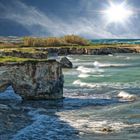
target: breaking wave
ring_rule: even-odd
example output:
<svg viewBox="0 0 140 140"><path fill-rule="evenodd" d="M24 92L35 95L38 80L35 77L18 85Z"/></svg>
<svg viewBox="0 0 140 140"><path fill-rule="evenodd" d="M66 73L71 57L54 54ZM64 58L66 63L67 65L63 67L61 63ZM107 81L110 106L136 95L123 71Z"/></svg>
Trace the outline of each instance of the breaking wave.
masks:
<svg viewBox="0 0 140 140"><path fill-rule="evenodd" d="M121 67L130 66L132 65L124 64L120 64L106 63L101 63L97 61L96 60L93 64L93 65L95 68L99 68L112 67Z"/></svg>
<svg viewBox="0 0 140 140"><path fill-rule="evenodd" d="M131 100L129 101L136 100L137 96L136 98L136 95L133 95L127 92L123 91L122 91L116 96L125 100Z"/></svg>
<svg viewBox="0 0 140 140"><path fill-rule="evenodd" d="M75 80L73 83L73 85L79 85L81 87L86 87L93 88L97 87L98 89L98 87L107 88L111 88L119 90L124 89L130 89L139 88L139 85L140 83L136 81L134 82L125 83L117 82L119 83L112 82L108 82L96 83L92 83L82 82L82 81L78 79L79 80Z"/></svg>
<svg viewBox="0 0 140 140"><path fill-rule="evenodd" d="M98 86L95 84L83 82L79 81L81 80L77 80L72 83L75 85L79 85L81 87L88 87L93 88Z"/></svg>
<svg viewBox="0 0 140 140"><path fill-rule="evenodd" d="M85 74L83 73L78 76L80 78L86 78L90 76L89 74Z"/></svg>
<svg viewBox="0 0 140 140"><path fill-rule="evenodd" d="M102 69L89 68L82 66L80 66L76 69L79 71L83 73L91 73L104 72Z"/></svg>

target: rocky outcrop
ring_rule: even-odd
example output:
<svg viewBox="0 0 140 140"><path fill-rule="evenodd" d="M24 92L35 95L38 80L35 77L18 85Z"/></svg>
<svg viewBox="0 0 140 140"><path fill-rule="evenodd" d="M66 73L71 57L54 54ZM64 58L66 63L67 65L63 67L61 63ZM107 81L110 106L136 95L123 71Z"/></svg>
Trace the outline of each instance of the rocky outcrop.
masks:
<svg viewBox="0 0 140 140"><path fill-rule="evenodd" d="M13 50L13 51L8 52L2 51L0 51L0 55L3 56L9 56L23 58L27 58L42 59L47 59L48 58L47 51L46 53L42 52L35 52L31 53L29 52L25 52Z"/></svg>
<svg viewBox="0 0 140 140"><path fill-rule="evenodd" d="M64 68L72 68L73 66L72 62L66 57L62 57L64 58L61 58L60 63L63 69Z"/></svg>
<svg viewBox="0 0 140 140"><path fill-rule="evenodd" d="M87 54L90 55L94 55L92 54L97 55L105 55L119 53L133 53L137 51L135 49L125 48L119 48L109 47L111 48L107 48L93 49L89 49L91 50L87 49Z"/></svg>
<svg viewBox="0 0 140 140"><path fill-rule="evenodd" d="M135 49L124 47L126 48L120 47L113 47L97 48L80 48L72 47L74 48L69 48L65 47L67 48L38 48L35 50L39 51L43 51L43 52L47 51L51 53L55 53L54 52L58 54L59 55L83 55L81 54L88 55L105 55L119 53L137 53L139 52Z"/></svg>
<svg viewBox="0 0 140 140"><path fill-rule="evenodd" d="M16 93L20 95L23 99L59 99L63 97L63 78L62 71L60 63L54 60L50 60L52 61L41 61L43 62L35 61L30 62L14 63L0 63L0 88L1 92L5 90L7 87L11 85Z"/></svg>

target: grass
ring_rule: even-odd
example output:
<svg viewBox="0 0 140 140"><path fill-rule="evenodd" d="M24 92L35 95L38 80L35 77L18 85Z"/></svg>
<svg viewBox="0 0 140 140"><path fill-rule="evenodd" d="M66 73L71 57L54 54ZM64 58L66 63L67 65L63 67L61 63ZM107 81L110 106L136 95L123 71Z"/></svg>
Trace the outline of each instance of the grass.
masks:
<svg viewBox="0 0 140 140"><path fill-rule="evenodd" d="M18 62L16 63L23 62L46 62L49 60L45 59L39 59L25 58L13 57L7 56L9 57L0 57L0 63L13 62Z"/></svg>

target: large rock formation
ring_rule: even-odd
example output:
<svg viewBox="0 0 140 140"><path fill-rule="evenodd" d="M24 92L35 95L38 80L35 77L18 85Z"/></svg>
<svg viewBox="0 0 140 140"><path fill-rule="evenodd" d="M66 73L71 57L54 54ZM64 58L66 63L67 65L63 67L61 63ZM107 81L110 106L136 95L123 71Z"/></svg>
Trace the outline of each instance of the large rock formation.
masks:
<svg viewBox="0 0 140 140"><path fill-rule="evenodd" d="M0 63L0 88L1 92L7 88L8 86L12 85L13 89L14 89L15 93L19 94L23 99L59 99L63 97L63 78L61 66L57 61L53 60L49 61L47 61L41 62L37 61L17 63Z"/></svg>

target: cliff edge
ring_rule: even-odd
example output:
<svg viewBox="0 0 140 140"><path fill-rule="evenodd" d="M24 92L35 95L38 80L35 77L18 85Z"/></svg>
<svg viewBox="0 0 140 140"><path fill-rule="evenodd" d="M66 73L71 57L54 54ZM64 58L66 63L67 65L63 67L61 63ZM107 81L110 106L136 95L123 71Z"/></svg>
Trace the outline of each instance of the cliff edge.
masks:
<svg viewBox="0 0 140 140"><path fill-rule="evenodd" d="M23 99L58 99L63 98L63 76L61 67L60 63L54 60L47 60L45 61L39 61L19 62L6 62L0 63L0 92L5 91L8 86L12 86L15 92L16 93L20 95Z"/></svg>

